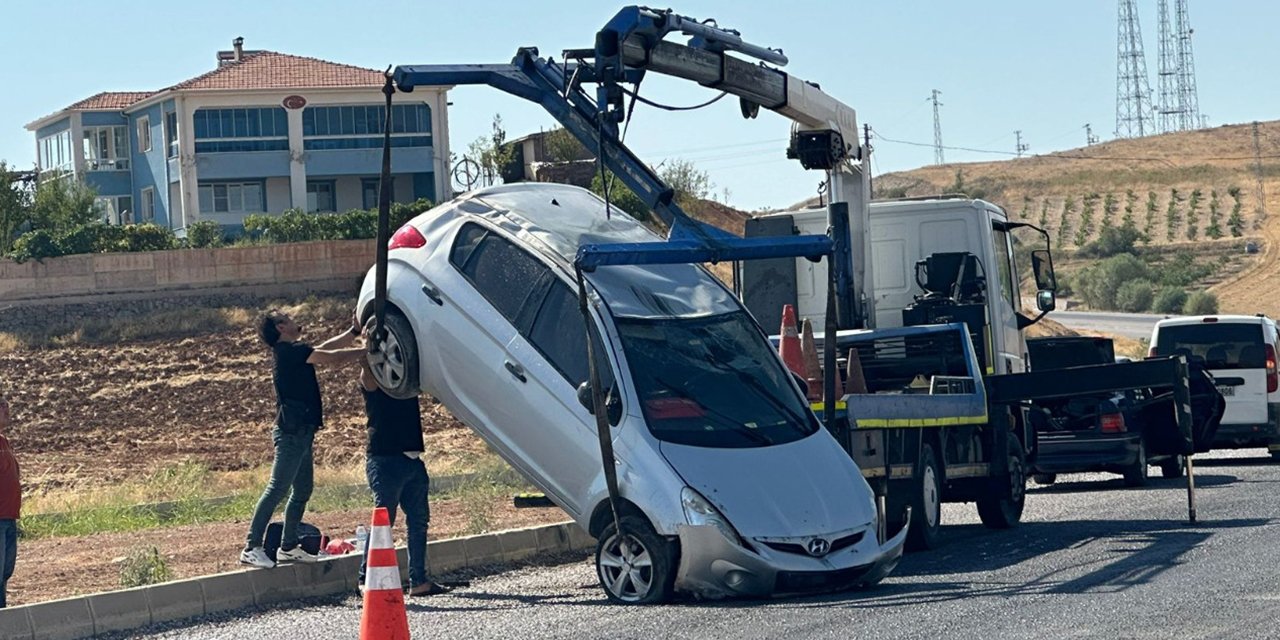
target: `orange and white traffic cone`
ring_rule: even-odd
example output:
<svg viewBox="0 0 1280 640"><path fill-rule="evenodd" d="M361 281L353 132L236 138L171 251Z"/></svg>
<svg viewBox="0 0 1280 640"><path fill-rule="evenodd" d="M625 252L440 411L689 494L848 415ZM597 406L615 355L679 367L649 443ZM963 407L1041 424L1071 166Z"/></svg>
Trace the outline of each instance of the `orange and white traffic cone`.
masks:
<svg viewBox="0 0 1280 640"><path fill-rule="evenodd" d="M809 388L808 398L811 402L821 400L823 392L823 374L815 341L811 322L807 318L801 322L801 352L805 367L805 377Z"/></svg>
<svg viewBox="0 0 1280 640"><path fill-rule="evenodd" d="M408 640L410 636L397 556L392 541L388 510L384 507L378 507L373 512L370 535L365 583L364 600L360 631L360 640Z"/></svg>
<svg viewBox="0 0 1280 640"><path fill-rule="evenodd" d="M797 331L795 308L790 303L783 306L780 332L779 353L787 368L803 379L807 374L802 353L802 346Z"/></svg>

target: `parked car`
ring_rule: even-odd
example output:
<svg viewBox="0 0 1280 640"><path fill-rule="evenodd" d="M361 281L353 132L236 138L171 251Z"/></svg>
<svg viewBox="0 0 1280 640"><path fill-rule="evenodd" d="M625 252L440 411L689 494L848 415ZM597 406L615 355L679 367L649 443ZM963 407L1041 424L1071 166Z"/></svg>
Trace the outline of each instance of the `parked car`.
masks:
<svg viewBox="0 0 1280 640"><path fill-rule="evenodd" d="M1265 316L1222 315L1165 318L1157 322L1152 332L1150 352L1152 356L1182 355L1192 362L1201 365L1211 373L1225 402L1225 411L1211 447L1227 449L1267 447L1273 459L1280 460L1280 380L1277 373L1277 326L1274 320Z"/></svg>
<svg viewBox="0 0 1280 640"><path fill-rule="evenodd" d="M658 236L585 189L564 185L528 183L474 191L419 215L394 233L389 250L387 336L373 364L379 382L390 394L408 398L421 391L434 396L599 541L594 559L600 583L611 601L642 603L664 601L674 590L706 597L797 593L875 584L892 570L901 554L906 531L882 541L872 492L854 464L819 422L763 332L732 293L706 270L698 265L609 266L584 274L590 290L589 326L607 402L620 496L620 536L611 513L588 380L587 335L572 263L579 246L587 243L660 241ZM357 310L363 319L373 314L374 276L371 270L360 293Z"/></svg>
<svg viewBox="0 0 1280 640"><path fill-rule="evenodd" d="M1149 431L1156 426L1147 424L1145 408L1152 402L1153 394L1146 390L1132 390L1103 396L1082 396L1037 402L1032 416L1037 432L1037 447L1032 478L1038 484L1052 484L1060 473L1107 472L1122 474L1126 486L1135 487L1147 484L1149 465L1158 465L1164 477L1179 477L1184 473L1181 456L1149 456ZM1064 375L1071 375L1071 368L1107 364L1118 361L1111 338L1072 336L1034 338L1026 340L1033 371L1062 370Z"/></svg>

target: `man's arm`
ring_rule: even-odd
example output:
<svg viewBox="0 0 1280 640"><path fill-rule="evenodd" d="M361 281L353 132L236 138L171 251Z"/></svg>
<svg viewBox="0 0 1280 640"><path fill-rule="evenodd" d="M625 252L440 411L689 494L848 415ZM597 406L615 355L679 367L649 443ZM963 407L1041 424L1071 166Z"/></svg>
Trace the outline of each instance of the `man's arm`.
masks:
<svg viewBox="0 0 1280 640"><path fill-rule="evenodd" d="M323 350L333 350L344 349L352 346L358 334L348 330L321 343L314 348L318 351Z"/></svg>
<svg viewBox="0 0 1280 640"><path fill-rule="evenodd" d="M307 359L307 363L314 365L345 364L357 361L367 353L367 349L362 346L339 348L316 348ZM326 345L333 340L325 342Z"/></svg>

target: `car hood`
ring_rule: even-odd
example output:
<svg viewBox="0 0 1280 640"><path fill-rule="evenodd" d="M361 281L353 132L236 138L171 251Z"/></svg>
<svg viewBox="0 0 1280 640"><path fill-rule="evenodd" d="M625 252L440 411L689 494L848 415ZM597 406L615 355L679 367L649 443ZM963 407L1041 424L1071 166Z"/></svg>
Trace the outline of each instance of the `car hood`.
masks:
<svg viewBox="0 0 1280 640"><path fill-rule="evenodd" d="M744 537L771 537L821 534L848 530L874 523L875 513L873 498L869 487L850 458L824 430L788 444L750 448L706 448L660 442L660 451L685 482L712 503Z"/></svg>

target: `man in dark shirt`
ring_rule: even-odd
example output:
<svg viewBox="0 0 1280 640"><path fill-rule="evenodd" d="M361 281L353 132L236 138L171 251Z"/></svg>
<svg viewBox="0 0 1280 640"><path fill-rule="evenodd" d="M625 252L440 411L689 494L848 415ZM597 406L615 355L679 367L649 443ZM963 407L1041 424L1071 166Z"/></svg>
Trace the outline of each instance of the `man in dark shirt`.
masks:
<svg viewBox="0 0 1280 640"><path fill-rule="evenodd" d="M277 414L273 436L275 455L270 479L255 509L239 562L267 569L276 565L263 548L266 528L274 512L287 493L290 497L285 509L281 545L276 557L279 562L314 562L317 558L298 546L297 528L313 489L313 447L315 432L324 424L320 390L313 365L346 364L361 358L366 351L362 346L352 346L360 333L359 325L314 347L299 341L303 328L285 314L273 310L264 315L260 324L260 337L274 352L273 380L277 402Z"/></svg>
<svg viewBox="0 0 1280 640"><path fill-rule="evenodd" d="M21 500L21 489L18 463L5 435L10 423L10 407L6 398L0 394L0 572L0 609L7 606L7 582L13 574L16 560L18 531L17 522L20 516Z"/></svg>
<svg viewBox="0 0 1280 640"><path fill-rule="evenodd" d="M394 399L382 391L366 361L362 361L360 384L366 407L368 436L366 468L367 479L375 500L375 506L388 508L390 523L394 525L398 506L405 512L408 537L408 553L410 588L409 595L416 596L441 594L448 589L428 579L426 570L429 478L422 456L425 450L421 424L420 406L418 397L402 400ZM366 570L367 548L359 550L364 556L359 572L359 584L363 586Z"/></svg>

